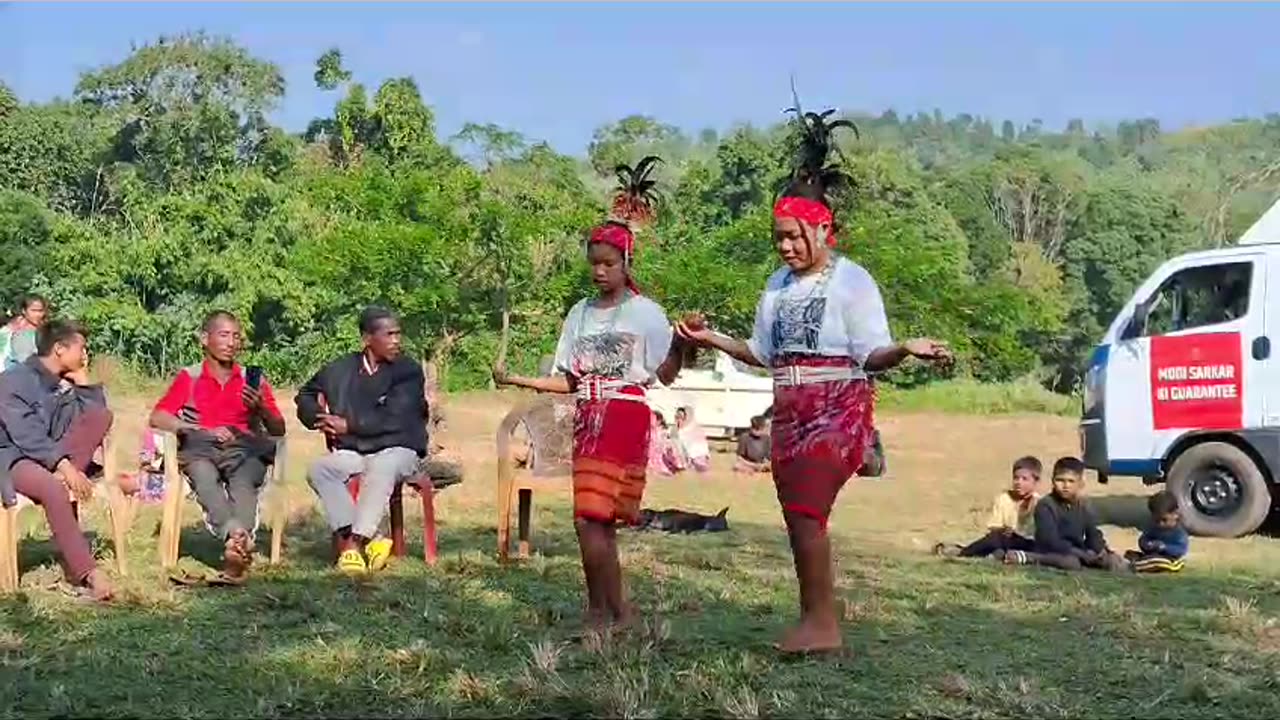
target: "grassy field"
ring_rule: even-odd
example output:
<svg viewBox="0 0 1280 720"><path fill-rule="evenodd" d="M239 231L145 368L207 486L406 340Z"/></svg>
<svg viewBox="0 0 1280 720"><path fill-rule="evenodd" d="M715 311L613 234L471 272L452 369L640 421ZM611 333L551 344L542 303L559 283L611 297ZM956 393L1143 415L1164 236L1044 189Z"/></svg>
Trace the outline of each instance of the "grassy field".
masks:
<svg viewBox="0 0 1280 720"><path fill-rule="evenodd" d="M22 593L0 600L0 714L7 716L576 716L653 717L664 716L1235 717L1280 715L1280 576L1272 568L1280 549L1272 538L1193 542L1193 560L1181 578L1076 575L934 559L927 552L936 540L960 541L975 535L992 494L1005 484L1011 459L1029 451L1047 459L1076 450L1073 421L1048 414L974 416L888 411L880 421L889 450L890 477L850 484L833 519L850 651L837 657L792 660L777 656L769 644L796 612L790 560L769 481L731 477L722 456L709 476L651 480L645 504L713 512L728 504L731 533L678 537L626 532L622 542L631 593L648 620L644 633L621 642L570 641L580 616L581 581L564 492L535 497L535 557L503 568L495 561L493 429L514 396L474 395L449 399L449 440L468 458L468 480L438 497L442 562L430 570L417 559L417 538L410 532L410 557L368 581L349 580L326 568L327 537L303 478L305 459L320 451L318 442L292 428L290 491L294 513L281 567L262 566L247 588L171 589L154 565L158 510L144 509L131 536L132 573L121 581L125 600L110 608L89 607L50 587L58 577L39 513L26 512ZM1146 492L1138 483L1091 486L1116 549L1132 547ZM117 401L123 455L135 448L145 406L139 399ZM189 504L183 553L211 563L217 553ZM104 561L112 555L103 510L86 513Z"/></svg>

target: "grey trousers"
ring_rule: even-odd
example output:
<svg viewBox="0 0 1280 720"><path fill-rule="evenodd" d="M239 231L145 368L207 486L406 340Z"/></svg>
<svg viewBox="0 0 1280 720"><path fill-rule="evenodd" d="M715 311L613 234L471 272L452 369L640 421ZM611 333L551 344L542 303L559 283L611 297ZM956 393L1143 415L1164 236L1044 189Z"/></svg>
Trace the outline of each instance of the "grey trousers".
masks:
<svg viewBox="0 0 1280 720"><path fill-rule="evenodd" d="M199 503L205 511L207 525L212 533L221 539L225 539L236 530L246 530L251 536L257 531L259 495L265 476L267 466L257 457L248 457L224 476L213 461L202 459L189 463L185 470Z"/></svg>
<svg viewBox="0 0 1280 720"><path fill-rule="evenodd" d="M352 533L367 538L375 537L387 510L390 496L397 482L410 478L416 470L418 462L417 452L401 447L392 447L370 455L364 455L348 450L337 450L316 460L309 468L308 480L323 505L330 527L334 531L350 526ZM358 501L352 501L346 484L357 474L362 475Z"/></svg>

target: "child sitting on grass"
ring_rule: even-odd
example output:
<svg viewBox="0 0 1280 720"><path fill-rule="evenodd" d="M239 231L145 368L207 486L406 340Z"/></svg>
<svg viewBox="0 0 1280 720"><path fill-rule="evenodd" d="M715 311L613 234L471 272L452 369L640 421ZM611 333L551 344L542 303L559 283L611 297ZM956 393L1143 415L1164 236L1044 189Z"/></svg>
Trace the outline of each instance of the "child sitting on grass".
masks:
<svg viewBox="0 0 1280 720"><path fill-rule="evenodd" d="M1037 503L1034 515L1035 537L1034 551L1011 550L1003 554L1006 564L1035 564L1067 570L1077 570L1086 567L1122 572L1129 571L1128 563L1108 548L1092 508L1083 496L1085 465L1076 457L1063 457L1056 461L1053 468L1053 492Z"/></svg>
<svg viewBox="0 0 1280 720"><path fill-rule="evenodd" d="M1139 550L1126 552L1125 556L1136 573L1151 573L1180 572L1189 549L1189 534L1182 526L1177 499L1169 491L1159 491L1148 499L1150 521L1138 540Z"/></svg>
<svg viewBox="0 0 1280 720"><path fill-rule="evenodd" d="M1035 533L1034 514L1040 495L1036 492L1043 466L1037 457L1026 456L1015 461L1012 468L1012 481L1009 489L998 494L994 499L987 523L988 533L967 546L937 544L934 548L935 554L947 556L972 557L988 557L1000 551L1018 550L1029 551L1034 550L1034 537Z"/></svg>
<svg viewBox="0 0 1280 720"><path fill-rule="evenodd" d="M761 416L751 418L749 431L742 434L738 442L734 469L734 473L743 474L766 473L771 471L771 440L765 418Z"/></svg>

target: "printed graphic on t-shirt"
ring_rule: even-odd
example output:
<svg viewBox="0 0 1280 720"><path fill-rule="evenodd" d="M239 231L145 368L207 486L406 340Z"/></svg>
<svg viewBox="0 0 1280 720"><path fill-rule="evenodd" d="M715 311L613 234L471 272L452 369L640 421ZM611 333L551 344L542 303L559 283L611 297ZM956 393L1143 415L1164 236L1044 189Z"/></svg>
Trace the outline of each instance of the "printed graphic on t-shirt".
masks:
<svg viewBox="0 0 1280 720"><path fill-rule="evenodd" d="M772 343L775 348L781 351L803 350L812 352L818 350L827 300L826 296L818 296L794 301L780 300L777 305L776 314L772 329Z"/></svg>
<svg viewBox="0 0 1280 720"><path fill-rule="evenodd" d="M632 334L619 332L607 332L580 337L574 342L573 353L575 374L580 376L588 374L609 378L624 378L631 366L638 337Z"/></svg>

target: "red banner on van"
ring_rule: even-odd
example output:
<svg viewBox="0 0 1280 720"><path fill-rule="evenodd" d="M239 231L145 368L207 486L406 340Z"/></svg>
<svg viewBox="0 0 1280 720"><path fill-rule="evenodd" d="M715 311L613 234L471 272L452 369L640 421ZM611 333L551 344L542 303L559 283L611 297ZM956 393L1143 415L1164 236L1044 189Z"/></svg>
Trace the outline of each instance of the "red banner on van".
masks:
<svg viewBox="0 0 1280 720"><path fill-rule="evenodd" d="M1239 333L1207 333L1182 336L1158 336L1151 338L1150 379L1154 428L1158 430L1177 428L1234 430L1242 427L1243 405L1243 374L1241 337Z"/></svg>

